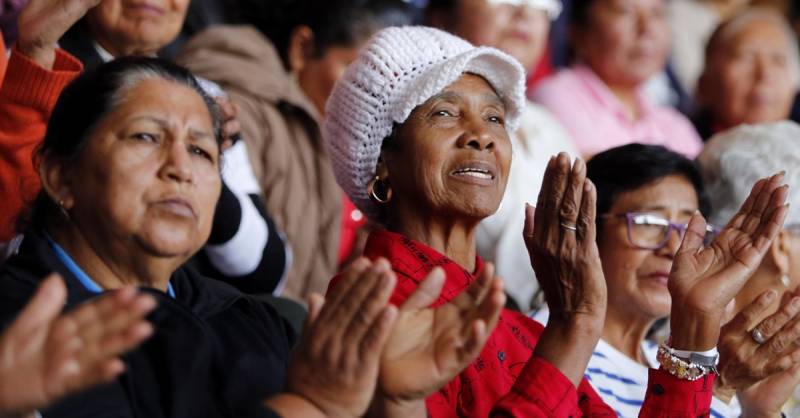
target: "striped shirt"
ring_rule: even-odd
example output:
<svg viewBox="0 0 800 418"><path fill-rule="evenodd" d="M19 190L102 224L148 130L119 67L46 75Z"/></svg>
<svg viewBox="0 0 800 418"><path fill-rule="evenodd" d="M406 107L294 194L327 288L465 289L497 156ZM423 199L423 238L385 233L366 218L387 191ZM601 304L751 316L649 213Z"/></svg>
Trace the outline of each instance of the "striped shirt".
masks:
<svg viewBox="0 0 800 418"><path fill-rule="evenodd" d="M647 388L648 368L659 368L656 356L658 347L656 343L646 340L642 342L641 348L649 367L639 363L616 349L602 339L600 339L589 361L585 376L604 401L615 410L618 416L622 418L637 418L643 404ZM740 416L740 408L735 397L730 404L726 404L716 398L712 398L711 413L711 418L732 418ZM547 313L545 308L532 315L534 319L546 325Z"/></svg>

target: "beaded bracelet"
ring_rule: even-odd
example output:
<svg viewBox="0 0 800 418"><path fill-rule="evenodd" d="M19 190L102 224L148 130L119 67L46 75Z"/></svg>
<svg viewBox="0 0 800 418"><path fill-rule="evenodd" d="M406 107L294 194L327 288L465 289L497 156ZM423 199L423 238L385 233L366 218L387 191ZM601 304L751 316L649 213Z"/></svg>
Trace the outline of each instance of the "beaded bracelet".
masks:
<svg viewBox="0 0 800 418"><path fill-rule="evenodd" d="M662 368L677 378L684 380L695 381L703 377L712 372L716 372L715 368L703 366L692 362L688 362L676 356L673 349L665 344L661 344L658 349L657 358Z"/></svg>

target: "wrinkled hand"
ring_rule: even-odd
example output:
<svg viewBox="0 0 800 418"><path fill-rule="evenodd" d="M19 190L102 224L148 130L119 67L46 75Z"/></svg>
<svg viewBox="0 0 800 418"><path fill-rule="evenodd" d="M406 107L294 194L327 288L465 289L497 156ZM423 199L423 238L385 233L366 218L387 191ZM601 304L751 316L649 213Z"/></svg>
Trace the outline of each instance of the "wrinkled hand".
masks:
<svg viewBox="0 0 800 418"><path fill-rule="evenodd" d="M399 400L422 399L438 390L450 381L476 358L496 325L505 302L502 280L495 278L493 265L487 263L477 280L451 302L436 308L429 307L439 296L446 280L444 273L440 268L434 269L402 306L400 314L382 354L379 380L381 393L390 399Z"/></svg>
<svg viewBox="0 0 800 418"><path fill-rule="evenodd" d="M746 389L758 382L776 373L785 371L800 363L800 348L793 343L800 338L800 298L793 294L787 294L779 310L759 323L755 322L768 308L776 297L775 291L766 291L746 307L722 328L718 346L720 353L719 376L715 383L720 389L734 392ZM766 339L763 344L756 343L751 334L752 329L758 329Z"/></svg>
<svg viewBox="0 0 800 418"><path fill-rule="evenodd" d="M222 135L224 139L222 147L222 151L224 151L231 147L240 138L241 132L241 125L238 119L238 114L240 110L239 106L226 97L219 96L214 98L218 106L222 123Z"/></svg>
<svg viewBox="0 0 800 418"><path fill-rule="evenodd" d="M17 42L17 49L24 55L30 58L46 69L52 69L58 40L90 9L99 4L103 0L30 0L18 17L18 28L19 34Z"/></svg>
<svg viewBox="0 0 800 418"><path fill-rule="evenodd" d="M325 302L317 295L309 300L309 314L302 339L295 350L288 374L287 391L297 394L311 402L327 416L340 418L359 417L365 413L374 394L378 374L381 352L397 317L397 308L388 304L396 279L387 261L382 259L372 263L361 257L342 273L342 280L329 296L329 300Z"/></svg>
<svg viewBox="0 0 800 418"><path fill-rule="evenodd" d="M791 371L800 365L800 348L794 344L800 337L800 297L793 293L786 293L779 310L759 323L756 322L771 305L776 296L775 292L771 290L764 293L746 307L732 320L722 328L719 345L720 356L719 375L715 382L714 395L727 403L737 392L742 406L752 414L773 414L777 417L777 412L793 392L793 388L781 391L776 382L784 382L799 373ZM751 334L752 329L758 329L766 339L763 344L756 343Z"/></svg>
<svg viewBox="0 0 800 418"><path fill-rule="evenodd" d="M725 307L739 291L758 266L774 238L782 227L787 211L785 203L788 187L780 186L784 175L779 174L769 178L759 180L738 212L708 247L703 246L706 228L706 223L701 214L694 214L690 221L682 243L676 254L668 284L668 288L672 298L671 326L673 348L695 351L704 351L716 346Z"/></svg>
<svg viewBox="0 0 800 418"><path fill-rule="evenodd" d="M742 416L748 418L775 418L781 416L781 408L792 395L798 385L800 385L800 366L795 366L788 370L775 374L756 384L744 391L739 392L737 396L742 406Z"/></svg>
<svg viewBox="0 0 800 418"><path fill-rule="evenodd" d="M586 165L578 158L570 169L569 155L562 153L549 161L536 208L527 207L524 237L533 268L543 290L550 312L551 321L570 321L581 316L595 320L604 320L607 301L606 286L595 238L596 192L590 180L586 179ZM577 228L574 232L569 227Z"/></svg>
<svg viewBox="0 0 800 418"><path fill-rule="evenodd" d="M534 356L542 358L556 367L576 386L580 383L592 352L600 337L605 317L607 302L607 290L596 241L596 191L590 180L586 178L586 165L578 158L570 168L569 155L562 153L548 163L535 212L531 206L526 207L526 218L523 233L530 256L532 265L544 293L550 312L549 321L535 349Z"/></svg>
<svg viewBox="0 0 800 418"><path fill-rule="evenodd" d="M124 364L118 357L152 335L152 326L144 320L145 316L155 308L156 302L151 296L138 293L134 288L121 288L92 300L63 315L59 316L66 299L66 288L61 278L54 274L46 279L26 307L0 337L0 412L10 414L21 414L46 406L65 396L114 379L124 371Z"/></svg>

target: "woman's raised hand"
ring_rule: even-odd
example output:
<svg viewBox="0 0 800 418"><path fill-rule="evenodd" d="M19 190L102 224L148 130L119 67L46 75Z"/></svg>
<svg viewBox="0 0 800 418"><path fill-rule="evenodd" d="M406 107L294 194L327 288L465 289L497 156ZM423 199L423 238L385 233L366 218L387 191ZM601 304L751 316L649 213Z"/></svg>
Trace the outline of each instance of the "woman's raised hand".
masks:
<svg viewBox="0 0 800 418"><path fill-rule="evenodd" d="M60 316L67 294L65 286L59 275L53 274L45 280L26 307L0 337L0 414L23 414L48 405L68 395L114 379L125 370L124 364L118 357L136 346L152 334L152 326L144 320L157 304L153 298L132 288L124 288L109 292Z"/></svg>
<svg viewBox="0 0 800 418"><path fill-rule="evenodd" d="M436 308L429 307L439 296L446 279L443 271L438 268L433 270L401 307L400 314L382 355L377 396L371 408L371 416L382 417L399 417L426 416L423 399L451 381L478 356L497 323L505 302L502 281L494 276L494 267L487 263L477 280L451 302Z"/></svg>
<svg viewBox="0 0 800 418"><path fill-rule="evenodd" d="M384 394L397 400L421 399L433 393L451 380L476 358L495 326L505 302L502 281L494 276L494 267L487 263L477 280L451 302L436 308L429 307L439 296L445 281L444 271L439 268L434 269L402 306L399 318L393 330L381 360L380 387Z"/></svg>
<svg viewBox="0 0 800 418"><path fill-rule="evenodd" d="M781 186L783 175L779 174L760 180L754 185L751 193L738 212L708 247L703 246L707 223L699 213L691 218L682 243L676 254L667 287L672 297L671 327L672 347L680 350L703 351L711 349L717 345L725 307L739 291L760 263L774 238L782 227L788 207L784 204L789 186Z"/></svg>
<svg viewBox="0 0 800 418"><path fill-rule="evenodd" d="M327 304L317 297L311 299L306 329L290 366L287 390L314 405L323 416L358 417L364 415L376 392L376 382L381 382L372 412L381 416L410 416L415 413L425 416L423 399L449 382L477 356L496 324L505 301L501 280L494 278L492 265L488 265L477 281L450 303L436 308L428 307L440 294L445 278L441 269L434 270L403 305L400 311L388 302L397 281L388 262L382 258L373 263L362 258L353 263L343 274L343 279L333 291ZM266 403L281 413L280 400L272 399ZM288 411L295 411L294 406L286 403Z"/></svg>
<svg viewBox="0 0 800 418"><path fill-rule="evenodd" d="M398 309L388 303L396 283L396 279L388 262L382 258L373 263L361 257L353 263L342 273L342 280L332 291L327 302L319 296L312 296L309 305L309 314L301 341L295 349L288 373L287 391L301 397L315 406L323 416L345 418L362 416L366 411L374 394L380 363L381 353L397 317ZM294 409L281 410L281 404L266 402L281 415L289 416Z"/></svg>
<svg viewBox="0 0 800 418"><path fill-rule="evenodd" d="M770 290L762 294L747 306L722 328L719 342L720 362L718 368L719 376L715 382L714 393L717 398L727 402L737 393L743 409L749 412L746 416L777 416L781 407L792 394L800 376L800 348L794 343L800 339L800 298L796 292L787 292L778 311L757 323L776 297L776 291ZM753 335L757 331L763 339L762 343L757 342ZM787 381L796 381L794 385L786 386Z"/></svg>
<svg viewBox="0 0 800 418"><path fill-rule="evenodd" d="M91 8L98 5L102 0L30 0L20 13L18 19L18 26L19 36L17 42L17 49L24 55L30 58L46 69L52 69L58 40Z"/></svg>
<svg viewBox="0 0 800 418"><path fill-rule="evenodd" d="M571 166L569 157L565 152L550 160L543 181L536 208L526 207L526 219L523 233L533 269L542 288L550 311L550 321L579 322L591 321L593 326L604 320L607 301L606 286L596 242L596 191L591 181L586 178L586 164L578 158Z"/></svg>
<svg viewBox="0 0 800 418"><path fill-rule="evenodd" d="M774 374L786 371L800 364L800 348L794 342L800 340L800 297L792 291L786 294L778 311L759 322L756 322L773 302L776 297L775 290L766 291L738 313L732 320L722 327L719 344L720 362L718 367L719 377L715 382L715 394L724 400L734 393L747 389L758 382ZM753 336L756 331L764 338L762 343L757 342Z"/></svg>
<svg viewBox="0 0 800 418"><path fill-rule="evenodd" d="M800 383L800 366L795 366L787 370L773 375L757 383L746 390L737 393L737 397L742 407L742 416L749 418L770 418L781 417L781 408L792 395Z"/></svg>
<svg viewBox="0 0 800 418"><path fill-rule="evenodd" d="M549 321L536 347L534 355L542 358L556 367L577 386L582 379L591 354L600 337L604 322L607 302L607 290L595 238L596 191L591 181L586 178L586 166L579 158L571 166L568 154L562 153L550 160L544 178L536 209L526 206L526 218L523 233L534 271L544 293L550 312Z"/></svg>

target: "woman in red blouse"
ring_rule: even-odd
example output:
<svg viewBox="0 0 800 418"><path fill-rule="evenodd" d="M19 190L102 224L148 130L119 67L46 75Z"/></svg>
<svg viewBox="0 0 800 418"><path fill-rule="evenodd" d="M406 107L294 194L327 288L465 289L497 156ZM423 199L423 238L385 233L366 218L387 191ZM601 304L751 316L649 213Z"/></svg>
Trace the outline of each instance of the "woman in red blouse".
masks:
<svg viewBox="0 0 800 418"><path fill-rule="evenodd" d="M492 48L476 47L454 36L426 27L387 28L373 37L336 86L328 103L326 131L337 180L360 210L386 228L372 233L364 252L369 259L387 258L398 280L391 302L400 305L419 287L428 274L441 268L446 274L445 286L434 306L447 303L469 286L486 267L476 254L475 229L479 222L496 211L505 190L512 154L508 133L514 130L524 99L523 70L515 60ZM373 410L382 416L409 416L420 411L417 395L428 395L425 406L430 417L616 417L583 377L585 368L602 329L606 308L606 287L595 241L595 189L586 176L585 163L562 154L550 160L536 209L527 207L524 233L533 265L552 313L547 328L516 312L505 310L478 358L444 387L437 391L436 330L419 330L430 334L430 364L407 362L405 358L425 350L403 339L391 340L383 354L380 386ZM713 358L723 310L759 262L785 215L785 188L780 187L781 175L760 181L739 214L710 247L703 247L705 222L700 214L693 215L670 277L669 288L674 305L684 308L673 313L671 347L666 347L668 361L680 360L672 349ZM651 370L642 417L695 417L708 415L714 376L711 365L698 375L688 376L685 368ZM429 367L430 379L403 380L410 367ZM416 334L406 340L421 341Z"/></svg>

